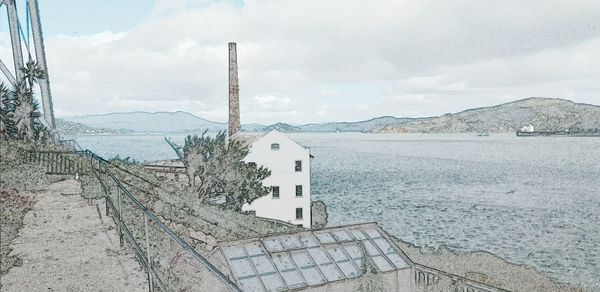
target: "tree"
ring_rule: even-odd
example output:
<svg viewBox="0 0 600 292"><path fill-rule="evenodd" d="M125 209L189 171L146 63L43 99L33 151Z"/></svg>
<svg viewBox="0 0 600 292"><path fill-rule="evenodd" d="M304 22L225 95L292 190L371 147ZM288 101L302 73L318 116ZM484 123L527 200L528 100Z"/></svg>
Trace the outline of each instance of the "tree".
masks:
<svg viewBox="0 0 600 292"><path fill-rule="evenodd" d="M0 84L0 137L5 138L11 138L27 140L42 139L51 136L48 131L38 120L41 116L38 103L34 100L33 87L39 80L45 78L44 72L35 61L31 60L20 70L24 73L22 78L10 90L4 83Z"/></svg>
<svg viewBox="0 0 600 292"><path fill-rule="evenodd" d="M33 85L39 81L39 79L45 79L45 74L43 69L38 65L37 61L30 60L26 63L25 67L21 68L21 70L23 74L23 79L27 81L30 90L33 90Z"/></svg>
<svg viewBox="0 0 600 292"><path fill-rule="evenodd" d="M37 138L43 127L35 119L41 117L38 104L33 99L33 91L22 81L17 84L17 87L14 93L14 110L12 114L12 118L15 124L18 136L27 141Z"/></svg>
<svg viewBox="0 0 600 292"><path fill-rule="evenodd" d="M204 200L224 195L225 201L224 206L239 212L243 204L250 203L260 197L266 195L270 192L270 188L263 186L262 181L271 174L269 169L243 161L249 152L249 148L237 140L228 140L224 131L219 133L213 138L205 131L201 136L193 135L187 136L183 147L165 138L165 139L183 161L191 187L198 197Z"/></svg>

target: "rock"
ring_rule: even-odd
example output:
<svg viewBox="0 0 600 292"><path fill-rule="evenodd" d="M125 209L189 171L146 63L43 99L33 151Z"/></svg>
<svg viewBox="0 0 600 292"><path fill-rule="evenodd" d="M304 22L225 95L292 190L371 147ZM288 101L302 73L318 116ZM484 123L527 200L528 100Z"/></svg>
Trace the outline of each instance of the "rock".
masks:
<svg viewBox="0 0 600 292"><path fill-rule="evenodd" d="M323 228L326 226L328 217L327 210L325 203L321 201L317 200L318 201L313 201L311 205L311 212L312 228Z"/></svg>

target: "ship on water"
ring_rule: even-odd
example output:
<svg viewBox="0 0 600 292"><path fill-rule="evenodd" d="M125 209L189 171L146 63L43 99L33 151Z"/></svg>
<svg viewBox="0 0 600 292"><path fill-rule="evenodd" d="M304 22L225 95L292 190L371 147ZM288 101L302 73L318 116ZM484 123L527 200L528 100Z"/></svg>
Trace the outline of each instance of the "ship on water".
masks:
<svg viewBox="0 0 600 292"><path fill-rule="evenodd" d="M581 137L600 137L600 129L582 129L576 128L561 130L536 130L532 124L522 127L516 134L517 136L522 137L545 136L558 136Z"/></svg>

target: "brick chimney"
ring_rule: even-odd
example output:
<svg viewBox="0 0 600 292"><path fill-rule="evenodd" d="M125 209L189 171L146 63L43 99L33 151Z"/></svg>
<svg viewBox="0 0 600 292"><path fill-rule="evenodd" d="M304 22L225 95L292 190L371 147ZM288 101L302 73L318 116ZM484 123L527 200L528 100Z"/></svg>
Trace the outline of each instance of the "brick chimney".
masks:
<svg viewBox="0 0 600 292"><path fill-rule="evenodd" d="M228 133L230 137L239 131L240 131L240 121L239 98L238 68L237 59L236 42L231 42L227 45L229 45L229 114Z"/></svg>

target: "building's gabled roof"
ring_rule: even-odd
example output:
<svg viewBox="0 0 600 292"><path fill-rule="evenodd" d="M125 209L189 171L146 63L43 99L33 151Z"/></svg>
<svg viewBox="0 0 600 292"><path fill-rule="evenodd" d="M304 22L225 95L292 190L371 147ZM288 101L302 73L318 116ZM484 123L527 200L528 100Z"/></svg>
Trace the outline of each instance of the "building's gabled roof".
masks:
<svg viewBox="0 0 600 292"><path fill-rule="evenodd" d="M231 136L230 139L239 141L243 144L249 146L250 146L264 137L270 135L281 135L292 141L297 144L301 147L306 149L307 147L304 146L292 139L287 135L283 133L276 130L271 130L272 131L270 131L266 133L259 132L261 133L253 132L238 132Z"/></svg>
<svg viewBox="0 0 600 292"><path fill-rule="evenodd" d="M249 291L278 291L322 285L326 283L361 277L362 273L363 262L366 255L375 268L380 272L388 272L408 268L413 265L409 258L396 246L386 233L374 223L370 223L315 230L311 230L259 238L220 243L218 249L222 254L234 280L243 289Z"/></svg>
<svg viewBox="0 0 600 292"><path fill-rule="evenodd" d="M243 132L238 132L233 135L229 139L239 141L243 144L248 146L251 145L258 140L266 135L268 133L259 133L253 132L255 133Z"/></svg>

